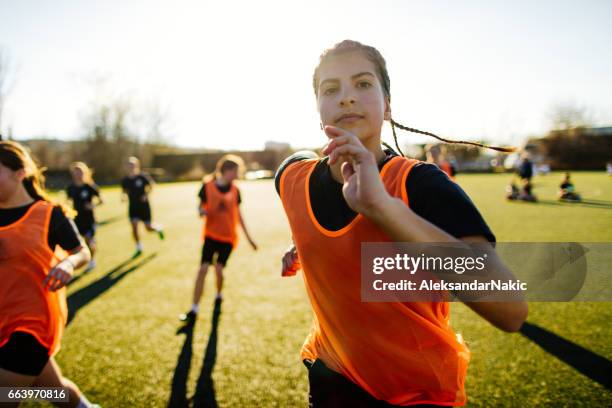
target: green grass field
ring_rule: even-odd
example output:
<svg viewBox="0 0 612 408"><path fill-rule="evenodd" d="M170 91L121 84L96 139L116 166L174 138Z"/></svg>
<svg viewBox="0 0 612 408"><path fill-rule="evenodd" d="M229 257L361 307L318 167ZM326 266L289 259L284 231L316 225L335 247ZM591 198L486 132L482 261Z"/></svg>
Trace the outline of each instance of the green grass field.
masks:
<svg viewBox="0 0 612 408"><path fill-rule="evenodd" d="M58 360L66 376L76 382L92 401L107 407L166 407L172 395L173 401L190 400L205 401L204 406L239 407L303 407L307 405L307 376L299 357L300 346L308 332L312 316L301 277L280 278L280 259L291 238L287 222L271 181L240 182L245 220L261 249L254 253L243 238L226 269L225 301L213 334L213 276L208 275L201 311L192 334L177 334L177 315L189 308L194 276L199 263L201 222L196 215L197 183L181 183L158 186L152 197L154 218L165 225L167 239L161 243L154 234L144 237L145 255L127 264L133 250L125 206L119 202L119 189L102 189L106 204L98 210L97 219L103 222L98 231L98 267L69 286L72 305L79 307L65 333ZM479 407L504 406L582 406L597 407L612 406L612 392L550 354L520 334L505 334L489 325L462 304L452 304L453 329L462 333L473 353L467 380L468 406ZM612 203L612 185L612 180L603 173L573 173L574 184L585 199L599 200L595 205L556 203L555 192L561 176L555 173L535 178L535 192L543 202L538 204L505 202L503 195L509 175L460 175L458 181L470 195L500 241L551 241L612 242ZM531 303L529 321L608 360L612 360L612 303Z"/></svg>

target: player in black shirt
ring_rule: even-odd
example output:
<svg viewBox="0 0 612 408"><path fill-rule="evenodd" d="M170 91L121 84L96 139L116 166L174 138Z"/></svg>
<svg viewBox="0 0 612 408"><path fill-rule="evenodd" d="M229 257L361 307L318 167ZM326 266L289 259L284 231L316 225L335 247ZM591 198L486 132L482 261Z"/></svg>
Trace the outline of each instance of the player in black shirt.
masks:
<svg viewBox="0 0 612 408"><path fill-rule="evenodd" d="M138 222L143 222L147 231L152 232L156 232L161 240L165 239L162 226L152 223L151 210L148 197L153 187L153 181L149 175L141 172L139 159L135 157L129 157L127 164L127 176L122 179L122 202L127 195L129 202L129 218L131 223L133 238L136 244L136 250L134 257L139 256L142 252L142 246L139 235L138 226Z"/></svg>
<svg viewBox="0 0 612 408"><path fill-rule="evenodd" d="M96 223L94 213L94 207L103 203L98 187L93 181L91 169L84 162L73 162L70 167L73 182L67 188L66 192L67 196L73 203L73 207L77 214L74 220L79 232L84 238L91 253L91 259L85 271L86 273L95 267L95 262L94 257L96 249L95 233L96 227ZM94 197L98 199L94 205Z"/></svg>
<svg viewBox="0 0 612 408"><path fill-rule="evenodd" d="M577 201L581 201L581 196L577 193L576 193L574 184L571 181L571 177L569 172L565 174L564 178L559 187L558 196L560 200Z"/></svg>

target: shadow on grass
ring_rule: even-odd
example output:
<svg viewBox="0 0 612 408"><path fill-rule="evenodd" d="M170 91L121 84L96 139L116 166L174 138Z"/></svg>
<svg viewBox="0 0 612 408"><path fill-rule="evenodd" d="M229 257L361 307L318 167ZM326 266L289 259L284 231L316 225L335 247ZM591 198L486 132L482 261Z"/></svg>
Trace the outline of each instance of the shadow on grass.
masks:
<svg viewBox="0 0 612 408"><path fill-rule="evenodd" d="M121 263L114 267L103 276L97 280L82 288L72 293L67 297L68 313L68 317L67 326L73 320L79 310L100 295L116 284L128 274L139 268L154 258L157 255L154 253L142 259L142 260L126 269L126 267L132 262L132 258ZM83 275L80 275L69 283L72 284Z"/></svg>
<svg viewBox="0 0 612 408"><path fill-rule="evenodd" d="M599 355L568 340L534 324L525 322L520 330L521 334L535 343L543 349L557 358L575 369L592 380L602 385L608 389L612 389L612 362L604 357Z"/></svg>
<svg viewBox="0 0 612 408"><path fill-rule="evenodd" d="M187 383L191 364L192 354L192 349L194 324L187 324L178 330L176 334L185 334L185 341L178 358L172 381L170 400L169 398L168 408L181 408L189 406L187 398Z"/></svg>
<svg viewBox="0 0 612 408"><path fill-rule="evenodd" d="M219 318L221 311L221 301L216 301L214 307L210 334L205 353L203 364L197 384L195 393L193 397L193 408L206 407L217 407L217 404L212 376L213 369L216 362L217 350L217 333Z"/></svg>
<svg viewBox="0 0 612 408"><path fill-rule="evenodd" d="M172 382L172 387L169 401L168 408L182 408L190 406L191 401L194 408L206 407L209 408L215 408L218 406L216 398L212 376L213 369L216 362L217 350L218 327L221 310L221 302L215 302L215 306L213 311L211 329L208 342L206 348L202 368L197 383L195 393L191 398L187 399L187 384L191 363L194 324L186 324L177 331L177 334L185 334L186 338L178 358Z"/></svg>
<svg viewBox="0 0 612 408"><path fill-rule="evenodd" d="M600 200L591 200L573 201L563 200L565 201L551 200L539 200L536 204L540 203L546 205L564 206L579 207L595 208L604 209L612 209L612 202Z"/></svg>
<svg viewBox="0 0 612 408"><path fill-rule="evenodd" d="M121 215L117 215L105 219L101 221L96 222L96 225L99 226L103 226L111 224L116 222L124 218L125 217Z"/></svg>

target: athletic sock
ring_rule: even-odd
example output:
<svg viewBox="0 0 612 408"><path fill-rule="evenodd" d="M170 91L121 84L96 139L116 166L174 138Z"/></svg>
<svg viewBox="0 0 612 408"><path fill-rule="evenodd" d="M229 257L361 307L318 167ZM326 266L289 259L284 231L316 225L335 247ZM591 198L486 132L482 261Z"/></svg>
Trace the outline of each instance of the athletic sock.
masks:
<svg viewBox="0 0 612 408"><path fill-rule="evenodd" d="M141 242L137 242L139 243L136 243L136 249L137 251L141 251L143 250L143 246L142 246Z"/></svg>
<svg viewBox="0 0 612 408"><path fill-rule="evenodd" d="M193 304L191 308L191 311L196 314L198 313L199 309L199 305L197 304Z"/></svg>
<svg viewBox="0 0 612 408"><path fill-rule="evenodd" d="M82 395L77 406L77 408L91 408L92 406L92 405L87 399L84 395Z"/></svg>

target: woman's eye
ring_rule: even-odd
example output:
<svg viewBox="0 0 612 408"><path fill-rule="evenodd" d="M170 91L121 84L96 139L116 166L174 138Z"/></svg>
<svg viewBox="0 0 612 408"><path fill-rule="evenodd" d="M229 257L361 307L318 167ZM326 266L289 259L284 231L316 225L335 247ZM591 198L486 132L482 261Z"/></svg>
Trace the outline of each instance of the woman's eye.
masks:
<svg viewBox="0 0 612 408"><path fill-rule="evenodd" d="M371 87L372 86L369 82L365 81L362 81L358 82L358 87L366 89Z"/></svg>
<svg viewBox="0 0 612 408"><path fill-rule="evenodd" d="M331 95L336 92L336 88L328 88L324 90L323 94L326 95Z"/></svg>

